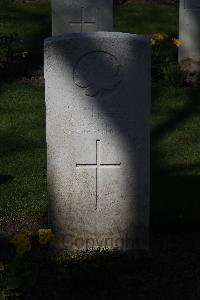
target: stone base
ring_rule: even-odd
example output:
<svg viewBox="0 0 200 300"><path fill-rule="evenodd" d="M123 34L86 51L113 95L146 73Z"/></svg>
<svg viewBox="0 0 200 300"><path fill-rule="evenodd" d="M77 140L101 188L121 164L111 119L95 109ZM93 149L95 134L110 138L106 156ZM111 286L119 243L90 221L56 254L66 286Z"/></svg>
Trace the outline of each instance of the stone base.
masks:
<svg viewBox="0 0 200 300"><path fill-rule="evenodd" d="M200 61L198 62L191 59L185 59L180 62L181 69L185 72L186 78L186 82L194 86L199 86L200 84Z"/></svg>

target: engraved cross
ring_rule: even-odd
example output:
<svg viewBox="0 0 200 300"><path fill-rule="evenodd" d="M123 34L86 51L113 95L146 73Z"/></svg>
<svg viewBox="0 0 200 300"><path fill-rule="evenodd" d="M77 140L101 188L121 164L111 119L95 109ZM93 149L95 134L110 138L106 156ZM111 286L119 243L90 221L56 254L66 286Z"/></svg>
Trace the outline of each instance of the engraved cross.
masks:
<svg viewBox="0 0 200 300"><path fill-rule="evenodd" d="M100 144L100 140L96 140L96 163L92 164L82 164L76 163L76 167L79 168L91 168L95 169L96 175L95 185L96 187L96 200L95 209L97 209L98 202L99 198L99 194L101 186L100 187L101 183L100 181L101 173L101 169L104 168L120 168L121 164L121 161L120 163L112 164L105 164L101 163L101 159Z"/></svg>
<svg viewBox="0 0 200 300"><path fill-rule="evenodd" d="M81 8L81 20L79 21L70 22L70 23L71 26L76 25L80 25L80 29L82 29L79 31L83 32L83 26L85 25L89 25L96 24L96 22L88 21L85 20L84 9L86 8L82 7Z"/></svg>

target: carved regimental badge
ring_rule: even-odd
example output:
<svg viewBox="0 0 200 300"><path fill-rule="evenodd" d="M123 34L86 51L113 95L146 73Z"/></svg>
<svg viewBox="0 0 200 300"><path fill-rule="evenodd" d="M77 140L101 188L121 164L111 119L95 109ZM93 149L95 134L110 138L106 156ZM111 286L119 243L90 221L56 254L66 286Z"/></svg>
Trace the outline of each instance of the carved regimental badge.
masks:
<svg viewBox="0 0 200 300"><path fill-rule="evenodd" d="M120 65L116 57L108 52L100 51L94 51L86 54L79 59L74 68L73 74L73 78L76 85L81 88L85 89L85 93L87 96L94 97L98 95L102 95L106 92L111 92L115 90L119 86L121 82L121 74Z"/></svg>

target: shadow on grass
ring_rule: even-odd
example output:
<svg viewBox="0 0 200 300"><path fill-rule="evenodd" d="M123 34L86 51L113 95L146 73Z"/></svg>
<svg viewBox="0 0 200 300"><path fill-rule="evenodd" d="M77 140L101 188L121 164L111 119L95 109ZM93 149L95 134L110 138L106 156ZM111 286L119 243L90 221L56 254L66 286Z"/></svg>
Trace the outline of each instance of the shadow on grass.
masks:
<svg viewBox="0 0 200 300"><path fill-rule="evenodd" d="M17 140L15 137L11 137L9 138L5 138L4 143L5 146L3 150L3 146L2 149L1 154L3 158L4 153L6 157L9 155L14 155L18 153L24 154L27 152L34 152L34 150L39 150L40 148L42 152L45 152L45 148L46 146L45 141L29 139L23 139L21 138Z"/></svg>
<svg viewBox="0 0 200 300"><path fill-rule="evenodd" d="M12 180L15 178L11 175L5 174L0 174L0 185L5 184L12 182Z"/></svg>
<svg viewBox="0 0 200 300"><path fill-rule="evenodd" d="M199 193L198 189L200 181L200 176L173 176L173 171L195 169L198 174L199 165L181 165L169 171L160 166L159 158L164 153L159 153L153 150L152 153L152 173L151 196L152 200L151 215L151 222L153 230L157 230L164 227L172 230L187 229L193 226L196 230L200 220L198 217L200 213L200 205L198 199ZM15 80L23 76L29 76L35 70L39 68L43 65L43 39L51 34L50 17L45 21L46 14L38 11L32 12L25 8L13 8L11 5L8 10L12 14L16 13L15 21L19 20L23 20L24 24L28 24L31 19L38 23L39 30L34 30L31 40L28 45L30 53L29 58L18 65L13 65L7 68L3 76L3 80ZM198 107L200 90L192 90L187 106L184 109L166 121L156 127L152 132L152 146L156 145L164 136L172 132L193 114L199 114ZM157 23L161 24L163 18L166 19L164 5L162 10L153 7L146 10L144 7L140 9L129 8L122 10L117 12L117 26L127 28L132 25L135 30L145 30L141 26L141 18L146 22L151 20L153 25L155 18ZM8 147L8 151L12 152L25 151L42 147L41 142L36 142L30 143L26 141L8 139L3 141ZM1 183L5 184L11 182L9 177L5 177L11 175L6 175L1 178ZM169 31L176 33L175 25L171 28L169 23ZM174 10L167 13L167 20L171 14L177 14ZM156 28L160 30L165 27L157 27L157 25L152 29ZM3 18L9 20L9 14ZM122 14L127 14L128 16L122 18ZM120 23L123 19L125 23ZM141 9L144 11L141 15ZM165 100L170 102L170 99Z"/></svg>
<svg viewBox="0 0 200 300"><path fill-rule="evenodd" d="M174 164L168 168L164 167L160 162L162 154L163 154L161 150L152 149L152 153L151 157L152 161L151 176L151 229L156 232L162 231L173 232L181 231L186 232L198 232L200 229L200 194L199 190L200 184L200 162L195 164L189 162L198 154L198 140L192 142L195 153L191 152L192 157L187 157L188 164L184 163L180 164ZM181 129L181 126L192 117L198 117L200 112L200 105L199 101L200 97L200 89L194 89L190 88L186 105L180 110L160 125L156 126L154 130L152 130L152 148L159 144L162 139L176 132L177 128ZM184 131L182 131L182 140L184 141L185 153L190 153L187 149L191 146L188 145L188 133L184 137ZM194 134L197 135L197 128L198 124L196 122L194 130ZM190 128L191 136L193 133L193 127ZM177 151L179 151L179 145L177 140ZM173 99L166 99L166 101L173 101ZM192 175L184 175L185 174L189 173ZM182 175L177 175L177 173L181 173Z"/></svg>
<svg viewBox="0 0 200 300"><path fill-rule="evenodd" d="M151 199L152 197L151 206L151 221L152 230L156 232L160 232L164 231L171 232L198 232L200 229L200 196L199 192L200 182L200 176L174 176L160 175L153 179L151 183ZM200 168L200 163L197 167Z"/></svg>

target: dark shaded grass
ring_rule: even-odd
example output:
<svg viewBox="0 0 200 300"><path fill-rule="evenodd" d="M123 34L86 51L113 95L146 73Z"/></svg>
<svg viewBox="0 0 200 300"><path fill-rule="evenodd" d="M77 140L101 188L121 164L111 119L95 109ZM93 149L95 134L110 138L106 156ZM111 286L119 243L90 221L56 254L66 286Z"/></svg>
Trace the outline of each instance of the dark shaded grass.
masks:
<svg viewBox="0 0 200 300"><path fill-rule="evenodd" d="M199 137L200 129L200 120L199 116L200 110L200 93L199 89L185 88L171 88L158 85L153 92L152 115L151 152L151 224L154 230L166 230L175 231L180 230L184 231L193 230L199 230L200 221L199 220L200 210L199 195L200 173L200 162L199 157L200 141Z"/></svg>
<svg viewBox="0 0 200 300"><path fill-rule="evenodd" d="M39 88L29 84L18 83L14 84L5 84L1 86L0 93L1 100L0 103L1 118L0 137L2 142L0 150L1 158L0 186L1 194L0 216L5 217L9 220L14 218L18 219L18 223L21 219L28 219L39 220L43 218L46 211L47 200L46 177L46 156L45 133L45 118L44 91L43 87ZM30 220L30 224L33 222Z"/></svg>

